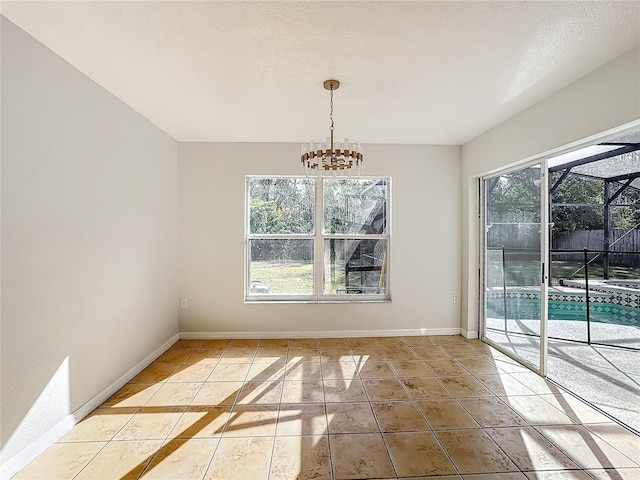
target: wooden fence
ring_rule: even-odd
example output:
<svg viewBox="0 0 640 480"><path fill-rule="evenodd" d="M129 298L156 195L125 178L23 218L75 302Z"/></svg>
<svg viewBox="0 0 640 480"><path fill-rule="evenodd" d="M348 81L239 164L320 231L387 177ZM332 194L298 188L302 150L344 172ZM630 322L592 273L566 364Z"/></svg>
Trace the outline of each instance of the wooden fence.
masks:
<svg viewBox="0 0 640 480"><path fill-rule="evenodd" d="M640 229L636 229L629 232L627 230L613 229L610 236L611 251L638 252L637 254L609 254L610 265L633 267L640 267ZM551 245L552 250L581 250L585 248L592 250L603 250L603 230L593 230L589 231L581 230L580 231L564 232L552 232ZM559 260L576 260L576 254L554 254L552 259Z"/></svg>

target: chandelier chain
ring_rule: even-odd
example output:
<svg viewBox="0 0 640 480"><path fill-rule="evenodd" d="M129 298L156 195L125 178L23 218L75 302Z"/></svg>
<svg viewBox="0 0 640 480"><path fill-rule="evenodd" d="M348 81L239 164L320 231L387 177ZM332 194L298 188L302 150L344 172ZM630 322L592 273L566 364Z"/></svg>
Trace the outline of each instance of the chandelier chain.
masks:
<svg viewBox="0 0 640 480"><path fill-rule="evenodd" d="M333 90L334 92L333 85L330 90L330 113L329 117L331 121L331 123L330 130L334 130L333 110Z"/></svg>

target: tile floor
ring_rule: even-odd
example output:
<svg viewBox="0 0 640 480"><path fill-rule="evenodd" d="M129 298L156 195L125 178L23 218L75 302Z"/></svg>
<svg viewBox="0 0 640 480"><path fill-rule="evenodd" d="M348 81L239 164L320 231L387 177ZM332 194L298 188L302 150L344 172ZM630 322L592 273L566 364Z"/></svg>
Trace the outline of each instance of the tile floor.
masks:
<svg viewBox="0 0 640 480"><path fill-rule="evenodd" d="M424 478L480 480L543 479L640 479L640 438L478 340L467 340L460 336L410 337L267 340L180 340L50 448L14 477L18 479L268 479L367 479Z"/></svg>

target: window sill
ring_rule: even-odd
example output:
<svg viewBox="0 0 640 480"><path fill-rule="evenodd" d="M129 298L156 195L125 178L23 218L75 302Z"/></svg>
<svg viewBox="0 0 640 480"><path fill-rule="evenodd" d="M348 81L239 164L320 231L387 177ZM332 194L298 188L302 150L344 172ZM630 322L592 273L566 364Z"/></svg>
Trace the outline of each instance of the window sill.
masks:
<svg viewBox="0 0 640 480"><path fill-rule="evenodd" d="M391 303L391 298L384 298L382 299L358 299L354 300L350 299L324 299L320 300L316 299L308 299L310 300L301 299L245 299L243 303L248 305L253 304L351 304L358 303L356 304L379 303Z"/></svg>

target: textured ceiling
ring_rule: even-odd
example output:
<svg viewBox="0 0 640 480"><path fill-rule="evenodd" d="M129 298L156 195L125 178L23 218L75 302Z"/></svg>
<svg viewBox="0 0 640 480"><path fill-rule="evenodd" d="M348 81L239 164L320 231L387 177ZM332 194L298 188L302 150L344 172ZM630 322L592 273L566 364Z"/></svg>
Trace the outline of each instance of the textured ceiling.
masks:
<svg viewBox="0 0 640 480"><path fill-rule="evenodd" d="M461 144L519 112L640 43L640 1L619 2L573 1L329 2L30 2L23 2L3 2L1 13L179 141L304 141L324 139L328 132L328 92L322 88L323 80L334 77L343 83L335 95L336 135L365 143L408 143Z"/></svg>

